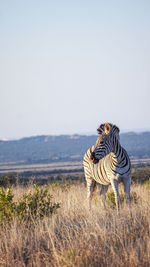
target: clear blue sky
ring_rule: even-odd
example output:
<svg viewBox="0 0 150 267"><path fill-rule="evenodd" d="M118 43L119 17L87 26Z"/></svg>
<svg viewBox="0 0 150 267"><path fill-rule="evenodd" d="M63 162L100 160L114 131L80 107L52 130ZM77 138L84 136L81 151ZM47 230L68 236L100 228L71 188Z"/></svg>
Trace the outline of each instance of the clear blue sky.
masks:
<svg viewBox="0 0 150 267"><path fill-rule="evenodd" d="M44 134L66 134L95 132L100 123L107 121L117 124L121 130L127 129L150 128L150 0L131 1L83 0L77 1L53 0L17 0L0 0L0 138L12 138Z"/></svg>

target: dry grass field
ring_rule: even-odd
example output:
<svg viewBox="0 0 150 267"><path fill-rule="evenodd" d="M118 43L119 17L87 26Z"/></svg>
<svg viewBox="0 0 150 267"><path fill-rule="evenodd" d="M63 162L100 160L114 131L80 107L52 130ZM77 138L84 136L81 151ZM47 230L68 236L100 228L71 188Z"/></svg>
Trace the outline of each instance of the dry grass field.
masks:
<svg viewBox="0 0 150 267"><path fill-rule="evenodd" d="M8 223L1 225L0 232L0 266L13 266L18 267L33 266L37 267L62 266L95 266L146 266L150 266L150 188L143 185L132 185L131 191L133 198L131 211L124 202L121 207L120 213L117 217L116 210L111 207L107 204L106 210L104 210L97 191L94 197L92 204L92 211L89 211L86 200L86 189L83 183L77 183L75 184L54 184L49 185L49 190L53 197L53 201L61 203L60 208L51 216L46 216L39 220L33 220L30 223L26 221L18 221L15 217ZM34 190L31 184L26 187L19 185L11 189L14 195L14 200L17 201L29 190Z"/></svg>

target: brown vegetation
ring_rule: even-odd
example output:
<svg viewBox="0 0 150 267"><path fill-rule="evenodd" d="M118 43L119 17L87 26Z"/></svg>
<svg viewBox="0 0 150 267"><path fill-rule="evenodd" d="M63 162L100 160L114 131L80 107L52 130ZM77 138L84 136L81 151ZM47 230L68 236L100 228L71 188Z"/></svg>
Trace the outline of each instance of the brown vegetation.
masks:
<svg viewBox="0 0 150 267"><path fill-rule="evenodd" d="M0 246L0 266L34 266L38 267L55 266L131 266L149 266L150 258L150 187L144 185L132 185L131 191L133 198L131 212L124 202L123 202L120 213L117 217L116 210L107 204L106 211L102 206L98 195L95 195L92 205L92 212L88 210L86 199L86 189L84 185L80 183L72 184L51 184L49 187L50 194L52 194L55 202L61 203L61 207L57 210L56 214L44 217L43 219L35 220L31 223L24 221L19 221L14 217L12 221L1 225L0 234L1 241ZM18 185L12 189L16 202L20 199L22 195L29 190L33 190L33 184L26 187Z"/></svg>

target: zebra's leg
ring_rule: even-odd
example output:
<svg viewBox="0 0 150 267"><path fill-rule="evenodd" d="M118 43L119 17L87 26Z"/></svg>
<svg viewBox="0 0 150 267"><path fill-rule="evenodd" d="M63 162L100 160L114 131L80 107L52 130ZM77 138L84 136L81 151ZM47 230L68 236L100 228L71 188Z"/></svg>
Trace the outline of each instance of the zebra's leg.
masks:
<svg viewBox="0 0 150 267"><path fill-rule="evenodd" d="M118 180L116 179L112 180L111 181L112 188L115 196L115 200L117 211L117 215L119 213L120 205L120 199L118 187Z"/></svg>
<svg viewBox="0 0 150 267"><path fill-rule="evenodd" d="M131 176L127 177L124 177L123 180L124 186L124 190L126 197L126 203L129 204L130 204L130 190L131 180Z"/></svg>
<svg viewBox="0 0 150 267"><path fill-rule="evenodd" d="M106 208L105 206L106 194L108 190L109 184L108 186L104 185L101 185L101 188L100 195L102 195L102 197L103 207Z"/></svg>
<svg viewBox="0 0 150 267"><path fill-rule="evenodd" d="M93 195L93 193L96 187L96 181L91 178L92 179L88 179L87 182L87 198L89 207L91 210L91 202Z"/></svg>

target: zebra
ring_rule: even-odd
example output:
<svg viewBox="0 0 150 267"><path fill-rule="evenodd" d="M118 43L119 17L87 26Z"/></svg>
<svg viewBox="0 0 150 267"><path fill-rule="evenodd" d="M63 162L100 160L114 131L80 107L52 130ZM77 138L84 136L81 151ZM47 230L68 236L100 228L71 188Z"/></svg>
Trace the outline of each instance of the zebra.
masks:
<svg viewBox="0 0 150 267"><path fill-rule="evenodd" d="M119 210L119 205L120 199L118 187L118 182L122 181L124 185L124 189L126 196L126 202L130 204L130 196L131 174L131 165L129 157L125 149L121 145L119 139L119 134L120 130L117 126L107 122L108 123L101 124L97 130L99 134L95 145L88 149L84 156L83 162L85 177L87 184L87 197L89 201L89 205L91 205L92 196L97 183L101 185L101 189L100 194L102 197L104 208L105 204L106 195L109 185L111 184L115 197L115 201L118 214Z"/></svg>

